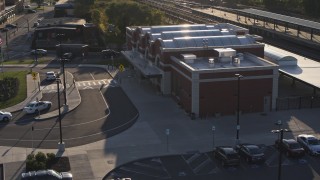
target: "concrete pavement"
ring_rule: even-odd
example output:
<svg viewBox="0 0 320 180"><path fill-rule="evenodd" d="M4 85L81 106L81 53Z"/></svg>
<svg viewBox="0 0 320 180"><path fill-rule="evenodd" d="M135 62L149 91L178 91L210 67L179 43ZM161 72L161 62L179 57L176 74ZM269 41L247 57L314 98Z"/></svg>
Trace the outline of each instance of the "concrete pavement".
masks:
<svg viewBox="0 0 320 180"><path fill-rule="evenodd" d="M101 179L110 171L114 168L122 164L141 158L198 151L203 152L212 150L213 142L217 145L234 145L236 132L236 116L209 117L205 119L191 120L189 116L169 97L159 95L153 87L147 81L139 80L132 76L131 72L126 71L121 74L121 86L127 94L139 111L140 115L135 125L124 132L107 139L81 146L68 148L63 153L59 153L56 149L37 149L34 151L52 152L62 156L68 156L71 164L71 171L76 179ZM269 145L274 143L277 136L269 131L278 127L273 124L278 120L282 120L284 129L285 127L293 131L286 134L286 138L293 137L299 134L304 133L313 134L319 137L320 122L317 120L320 114L319 109L304 109L288 111L271 112L266 115L258 114L244 114L240 116L241 127L240 134L240 138L242 142L261 143ZM8 147L0 146L0 163L4 163L6 175L6 179L17 179L24 170L24 161L26 157L32 150L31 148ZM170 134L166 135L166 129L170 129ZM213 133L212 129L213 125L217 128Z"/></svg>

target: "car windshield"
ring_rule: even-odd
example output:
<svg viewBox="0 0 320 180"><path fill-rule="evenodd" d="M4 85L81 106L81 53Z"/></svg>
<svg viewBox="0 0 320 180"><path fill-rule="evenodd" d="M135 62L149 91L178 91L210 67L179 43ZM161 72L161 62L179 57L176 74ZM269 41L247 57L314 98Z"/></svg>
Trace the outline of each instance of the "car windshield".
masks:
<svg viewBox="0 0 320 180"><path fill-rule="evenodd" d="M51 171L53 177L54 176L60 178L61 178L61 175L55 171Z"/></svg>
<svg viewBox="0 0 320 180"><path fill-rule="evenodd" d="M236 153L230 153L232 154L227 154L228 159L237 159L238 157Z"/></svg>
<svg viewBox="0 0 320 180"><path fill-rule="evenodd" d="M311 139L307 141L309 142L308 143L311 145L319 145L319 143L320 145L319 140L315 139Z"/></svg>
<svg viewBox="0 0 320 180"><path fill-rule="evenodd" d="M34 107L35 104L28 104L27 107Z"/></svg>
<svg viewBox="0 0 320 180"><path fill-rule="evenodd" d="M260 148L256 147L252 147L248 148L248 149L251 155L252 154L261 154L262 152L262 150Z"/></svg>
<svg viewBox="0 0 320 180"><path fill-rule="evenodd" d="M297 143L292 143L290 144L289 145L290 149L298 149L302 147Z"/></svg>

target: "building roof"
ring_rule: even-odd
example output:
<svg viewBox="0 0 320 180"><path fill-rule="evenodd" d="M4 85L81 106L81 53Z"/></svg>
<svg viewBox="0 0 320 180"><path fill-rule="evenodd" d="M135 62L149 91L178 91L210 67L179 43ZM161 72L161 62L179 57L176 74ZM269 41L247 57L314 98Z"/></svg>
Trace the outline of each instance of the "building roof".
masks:
<svg viewBox="0 0 320 180"><path fill-rule="evenodd" d="M320 88L320 73L319 75L320 67L320 63L315 61L288 51L286 51L270 45L266 45L264 49L270 49L277 52L281 54L285 54L293 57L297 59L297 65L295 66L281 66L279 67L279 71L284 74L295 79L305 83L313 87Z"/></svg>
<svg viewBox="0 0 320 180"><path fill-rule="evenodd" d="M65 24L72 25L84 25L86 23L85 19L78 18L66 17L62 17L58 18L54 18L48 19L44 19L39 22L39 26L45 26L52 25L50 26L59 25L67 25Z"/></svg>
<svg viewBox="0 0 320 180"><path fill-rule="evenodd" d="M260 10L251 8L247 9L239 10L237 11L257 16L264 17L274 19L278 21L286 22L289 23L306 27L315 29L320 30L320 23L308 20L283 15L265 11Z"/></svg>
<svg viewBox="0 0 320 180"><path fill-rule="evenodd" d="M295 57L282 53L279 52L266 47L264 51L264 54L267 59L272 61L282 67L283 66L296 66L297 64L297 59Z"/></svg>
<svg viewBox="0 0 320 180"><path fill-rule="evenodd" d="M226 71L233 70L246 69L250 68L255 70L267 68L276 68L279 66L271 62L258 57L252 54L248 53L243 53L241 58L237 59L237 61L234 61L235 59L230 58L230 61L220 61L219 58L207 57L198 57L194 59L192 60L194 61L186 61L181 57L181 58L173 57L172 55L171 60L172 60L188 68L189 70L194 71L220 71L218 70Z"/></svg>
<svg viewBox="0 0 320 180"><path fill-rule="evenodd" d="M176 38L169 40L161 40L162 46L162 48L187 48L202 47L206 48L213 47L218 47L246 45L256 44L256 43L253 37L249 36L245 36L227 35L223 35L221 36L208 36L188 37L182 37Z"/></svg>
<svg viewBox="0 0 320 180"><path fill-rule="evenodd" d="M151 37L150 40L154 40L153 41L159 38L160 38L163 40L167 40L176 38L181 37L187 37L206 36L216 36L231 35L235 35L235 32L231 30L232 31L225 30L214 29L210 30L191 30L173 31L165 31L160 33L152 34L149 36Z"/></svg>
<svg viewBox="0 0 320 180"><path fill-rule="evenodd" d="M191 24L175 25L159 26L155 26L139 27L140 30L143 35L147 33L149 33L153 34L171 31L181 31L194 30L192 31L199 30L211 30L216 29L221 30L225 30L242 31L246 33L244 34L248 34L249 31L247 29L234 25L227 23L221 23L219 24L213 24L215 25L209 24Z"/></svg>

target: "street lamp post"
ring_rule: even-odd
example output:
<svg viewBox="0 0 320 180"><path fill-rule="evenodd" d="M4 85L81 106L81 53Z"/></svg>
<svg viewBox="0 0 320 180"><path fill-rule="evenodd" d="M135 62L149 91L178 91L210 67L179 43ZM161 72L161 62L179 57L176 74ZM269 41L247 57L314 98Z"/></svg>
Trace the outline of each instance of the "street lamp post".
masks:
<svg viewBox="0 0 320 180"><path fill-rule="evenodd" d="M166 133L165 131L166 135L166 146L167 148L166 147L168 153L169 151L169 139L170 129L166 129Z"/></svg>
<svg viewBox="0 0 320 180"><path fill-rule="evenodd" d="M243 76L240 74L235 74L235 75L237 78L237 123L236 130L237 128L236 135L236 144L239 144L240 139L239 141L240 122L240 118L239 116L240 114L240 80Z"/></svg>
<svg viewBox="0 0 320 180"><path fill-rule="evenodd" d="M279 153L278 168L278 180L281 180L282 163L282 151L281 149L283 141L283 133L286 132L290 132L290 130L286 129L280 129L276 130L272 130L271 132L273 133L277 133L279 134L280 132L280 137L278 145Z"/></svg>
<svg viewBox="0 0 320 180"><path fill-rule="evenodd" d="M278 125L278 129L281 129L282 122L283 121L279 120L274 124L277 125ZM278 141L280 138L280 133L278 133Z"/></svg>
<svg viewBox="0 0 320 180"><path fill-rule="evenodd" d="M213 142L212 146L213 144L213 151L215 147L215 130L216 130L215 126L212 126L212 134L213 136L212 135L213 139L212 144Z"/></svg>
<svg viewBox="0 0 320 180"><path fill-rule="evenodd" d="M66 61L70 60L66 58L60 58L60 59L62 66L63 80L64 91L63 89L64 97L64 101L66 106L67 104L67 99L66 95L67 97L66 92L66 83L65 68L65 61Z"/></svg>
<svg viewBox="0 0 320 180"><path fill-rule="evenodd" d="M58 112L59 122L60 138L60 142L58 143L59 147L59 151L63 151L65 150L64 146L64 142L62 140L62 133L61 118L61 113L60 106L61 108L60 99L60 89L59 85L61 81L60 78L58 78L56 79L57 85L58 101Z"/></svg>

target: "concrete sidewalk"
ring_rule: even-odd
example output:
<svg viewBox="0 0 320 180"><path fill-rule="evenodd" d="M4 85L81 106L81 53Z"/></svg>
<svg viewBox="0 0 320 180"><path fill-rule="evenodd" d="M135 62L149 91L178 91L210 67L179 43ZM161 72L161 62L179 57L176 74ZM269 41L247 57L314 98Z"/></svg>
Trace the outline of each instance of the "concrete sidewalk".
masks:
<svg viewBox="0 0 320 180"><path fill-rule="evenodd" d="M172 154L180 154L193 151L205 152L212 150L212 144L214 139L215 146L224 145L234 145L236 132L236 116L209 117L206 119L199 119L191 120L189 116L169 97L159 95L153 87L146 81L139 80L127 71L121 73L121 86L127 94L139 111L140 115L135 125L123 132L110 138L85 145L71 148L66 148L65 152L59 154L57 149L36 149L35 152L41 151L46 153L51 152L63 156L68 156L71 164L71 170L75 180L95 180L102 179L109 171L118 166L125 163L142 158ZM265 115L259 114L244 114L240 116L241 125L240 136L241 142L247 142L271 145L278 136L269 132L278 127L273 124L278 120L282 120L284 128L290 129L292 133L286 133L286 138L291 138L303 133L313 134L319 136L320 123L318 120L320 113L319 109L303 109L299 110L271 112ZM8 147L0 146L0 162L5 165L7 179L16 179L20 176L24 169L24 161L26 157L32 150L31 148ZM211 132L213 124L216 128L215 132ZM166 135L166 129L170 129L170 135Z"/></svg>

